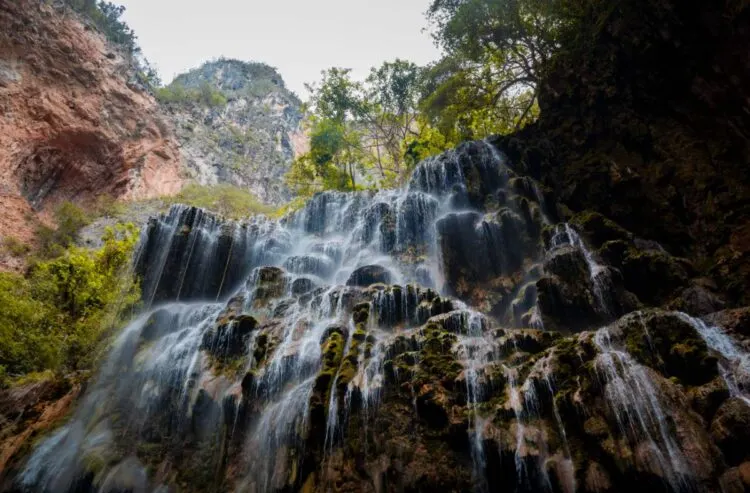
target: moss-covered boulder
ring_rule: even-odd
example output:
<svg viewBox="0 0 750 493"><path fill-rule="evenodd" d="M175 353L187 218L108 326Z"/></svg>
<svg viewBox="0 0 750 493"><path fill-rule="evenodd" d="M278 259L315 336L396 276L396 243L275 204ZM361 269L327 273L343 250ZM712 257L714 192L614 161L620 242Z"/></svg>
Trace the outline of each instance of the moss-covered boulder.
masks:
<svg viewBox="0 0 750 493"><path fill-rule="evenodd" d="M608 241L630 241L634 235L615 222L601 214L595 211L587 210L574 216L570 221L580 231L582 231L585 236L596 249Z"/></svg>

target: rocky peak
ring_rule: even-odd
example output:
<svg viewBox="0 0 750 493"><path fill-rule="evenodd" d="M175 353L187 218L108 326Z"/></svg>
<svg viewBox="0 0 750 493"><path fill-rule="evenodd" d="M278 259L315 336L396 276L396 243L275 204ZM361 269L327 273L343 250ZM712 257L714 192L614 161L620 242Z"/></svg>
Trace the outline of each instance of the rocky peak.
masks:
<svg viewBox="0 0 750 493"><path fill-rule="evenodd" d="M191 176L201 184L227 183L247 188L263 201L270 204L279 204L289 199L290 195L281 179L294 157L304 150L306 141L301 125L301 100L286 87L282 77L275 69L265 64L219 58L179 76L166 88L161 91L160 98L176 127L178 136L183 146L183 155Z"/></svg>

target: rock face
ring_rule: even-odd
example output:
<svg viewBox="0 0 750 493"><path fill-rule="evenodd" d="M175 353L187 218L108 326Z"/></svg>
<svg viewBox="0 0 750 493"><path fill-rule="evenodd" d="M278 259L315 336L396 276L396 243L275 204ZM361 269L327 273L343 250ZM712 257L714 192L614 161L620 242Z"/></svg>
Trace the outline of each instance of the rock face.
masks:
<svg viewBox="0 0 750 493"><path fill-rule="evenodd" d="M0 225L0 236L11 235L28 241L33 234L32 216L45 212L64 199L85 204L104 194L125 198L143 198L177 192L183 183L178 144L153 97L146 91L130 81L130 64L105 39L71 12L59 11L45 2L21 1L0 1L0 200L4 212Z"/></svg>
<svg viewBox="0 0 750 493"><path fill-rule="evenodd" d="M723 301L740 306L750 304L750 190L749 157L750 65L743 47L750 38L747 22L748 7L734 2L704 3L692 9L676 0L626 2L605 1L594 10L602 14L601 22L590 22L555 60L540 88L541 117L535 125L498 141L512 161L555 191L560 201L575 211L593 210L621 225L639 237L657 241L674 256L690 258L717 287ZM634 263L647 262L676 280L685 275L667 265L657 266L652 259L633 259Z"/></svg>
<svg viewBox="0 0 750 493"><path fill-rule="evenodd" d="M700 319L668 307L682 303L696 316L708 305L683 294L692 287L714 290L691 264L607 218L585 211L561 222L566 210L488 142L473 142L420 164L408 185L398 191L317 194L299 211L277 221L258 216L243 222L229 222L198 209L179 206L148 223L136 269L143 277L145 313L123 331L70 419L55 434L40 443L24 462L21 452L11 461L5 489L32 493L98 491L108 477L124 490L362 492L434 491L599 492L651 491L684 492L741 491L749 457L744 446L750 424L749 357L745 310L731 309Z"/></svg>
<svg viewBox="0 0 750 493"><path fill-rule="evenodd" d="M178 206L148 224L136 269L143 277L145 313L124 329L69 420L25 455L16 447L1 488L24 493L111 491L366 492L491 491L584 493L745 491L750 483L750 347L745 244L747 177L743 175L746 120L728 111L743 106L746 49L745 8L739 4L723 13L713 4L686 7L669 1L604 3L607 17L591 24L593 41L563 54L542 90L542 120L515 136L468 143L418 165L408 185L396 191L317 194L300 210L279 221L259 217L232 223L199 210ZM726 60L704 42L712 36L735 57Z"/></svg>
<svg viewBox="0 0 750 493"><path fill-rule="evenodd" d="M306 150L307 140L302 128L301 100L287 89L281 76L275 69L260 63L248 63L235 60L219 59L177 77L167 89L213 92L214 98L227 100L211 103L206 99L186 99L163 104L182 144L181 150L191 177L202 184L230 183L248 189L265 203L278 205L291 198L281 179L288 169L293 158Z"/></svg>

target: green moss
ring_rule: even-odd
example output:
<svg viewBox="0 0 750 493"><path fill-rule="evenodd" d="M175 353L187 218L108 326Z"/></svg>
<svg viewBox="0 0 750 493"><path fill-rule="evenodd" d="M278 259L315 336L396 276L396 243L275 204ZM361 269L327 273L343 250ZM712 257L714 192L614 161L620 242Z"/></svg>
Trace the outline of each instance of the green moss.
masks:
<svg viewBox="0 0 750 493"><path fill-rule="evenodd" d="M604 244L605 242L623 240L627 241L631 240L633 235L628 231L610 219L599 213L591 210L587 210L575 215L569 222L583 232L593 245L599 246Z"/></svg>

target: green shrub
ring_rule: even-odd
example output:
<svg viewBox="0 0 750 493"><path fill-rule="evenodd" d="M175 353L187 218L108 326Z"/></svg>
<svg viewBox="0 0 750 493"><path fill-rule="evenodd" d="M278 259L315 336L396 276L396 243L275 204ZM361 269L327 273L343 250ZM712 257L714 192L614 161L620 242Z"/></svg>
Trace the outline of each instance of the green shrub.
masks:
<svg viewBox="0 0 750 493"><path fill-rule="evenodd" d="M15 378L34 372L75 370L89 368L93 365L96 347L108 329L122 321L121 315L139 300L139 287L130 274L130 259L138 237L136 228L131 224L107 229L103 238L104 246L97 251L70 246L59 257L38 262L31 267L26 277L11 273L0 273L0 364L5 374Z"/></svg>
<svg viewBox="0 0 750 493"><path fill-rule="evenodd" d="M272 214L275 209L259 201L253 194L246 190L236 186L225 184L206 186L194 184L189 184L180 193L166 199L170 203L182 203L188 205L207 209L228 218L239 219L255 214Z"/></svg>
<svg viewBox="0 0 750 493"><path fill-rule="evenodd" d="M22 257L26 255L30 250L30 246L26 244L14 237L9 237L3 238L3 249L8 252L11 256L16 257Z"/></svg>
<svg viewBox="0 0 750 493"><path fill-rule="evenodd" d="M156 89L155 94L158 101L165 104L188 104L199 103L212 108L220 108L226 105L228 101L226 96L219 90L214 88L206 82L201 85L199 89L193 89L185 87L181 82L175 82L167 86Z"/></svg>
<svg viewBox="0 0 750 493"><path fill-rule="evenodd" d="M45 225L40 225L37 229L37 234L39 241L39 256L43 258L50 258L61 255L63 251L75 242L81 229L92 222L93 217L87 213L82 208L71 202L66 201L60 204L53 213L54 221L57 226L55 229Z"/></svg>

